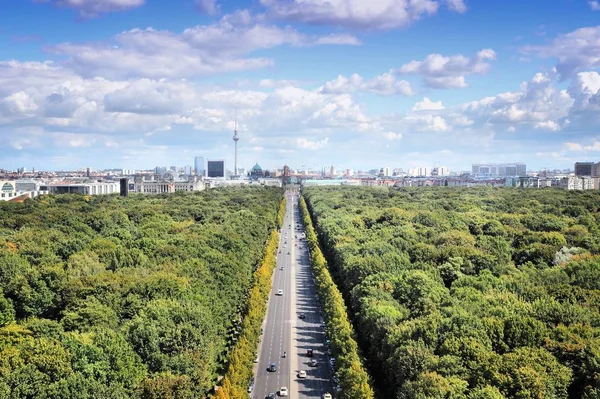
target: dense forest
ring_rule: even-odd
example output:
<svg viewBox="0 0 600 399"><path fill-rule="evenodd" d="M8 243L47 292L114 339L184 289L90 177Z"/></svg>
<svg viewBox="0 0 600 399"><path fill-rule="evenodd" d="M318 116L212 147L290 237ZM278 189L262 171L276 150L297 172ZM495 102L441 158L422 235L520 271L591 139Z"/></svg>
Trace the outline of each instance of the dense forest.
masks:
<svg viewBox="0 0 600 399"><path fill-rule="evenodd" d="M205 397L215 384L218 374L225 372L225 361L246 309L253 275L265 252L265 243L275 230L282 189L261 187L255 188L207 190L199 193L128 197L98 196L89 198L73 195L47 196L20 204L0 203L0 398L180 398Z"/></svg>
<svg viewBox="0 0 600 399"><path fill-rule="evenodd" d="M331 271L346 300L372 375L381 396L404 399L591 398L600 398L600 195L596 192L475 188L435 188L401 189L346 187L310 187L303 192Z"/></svg>

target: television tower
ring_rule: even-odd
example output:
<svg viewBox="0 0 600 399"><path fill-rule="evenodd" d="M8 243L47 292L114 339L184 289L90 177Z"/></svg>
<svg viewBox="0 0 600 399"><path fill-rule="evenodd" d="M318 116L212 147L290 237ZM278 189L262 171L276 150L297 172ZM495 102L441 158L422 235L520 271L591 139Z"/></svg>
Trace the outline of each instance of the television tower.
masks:
<svg viewBox="0 0 600 399"><path fill-rule="evenodd" d="M234 175L236 176L238 175L237 160L237 144L239 140L237 129L237 109L235 109L234 132L234 134L233 139L235 148L234 163Z"/></svg>

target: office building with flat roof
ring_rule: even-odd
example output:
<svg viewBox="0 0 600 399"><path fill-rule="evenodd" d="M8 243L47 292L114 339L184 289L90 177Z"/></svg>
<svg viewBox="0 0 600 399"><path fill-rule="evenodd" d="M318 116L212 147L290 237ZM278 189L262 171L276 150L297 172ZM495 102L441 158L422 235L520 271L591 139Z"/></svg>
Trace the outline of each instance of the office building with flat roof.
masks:
<svg viewBox="0 0 600 399"><path fill-rule="evenodd" d="M576 176L592 176L592 170L594 166L594 162L576 162L574 165L574 171Z"/></svg>
<svg viewBox="0 0 600 399"><path fill-rule="evenodd" d="M504 163L502 164L472 164L472 175L476 177L488 178L503 177L511 177L526 176L526 163Z"/></svg>
<svg viewBox="0 0 600 399"><path fill-rule="evenodd" d="M205 176L205 168L204 157L196 156L194 160L194 170L196 175L199 176Z"/></svg>
<svg viewBox="0 0 600 399"><path fill-rule="evenodd" d="M212 178L224 178L225 176L225 161L223 160L208 160L207 163L207 177Z"/></svg>

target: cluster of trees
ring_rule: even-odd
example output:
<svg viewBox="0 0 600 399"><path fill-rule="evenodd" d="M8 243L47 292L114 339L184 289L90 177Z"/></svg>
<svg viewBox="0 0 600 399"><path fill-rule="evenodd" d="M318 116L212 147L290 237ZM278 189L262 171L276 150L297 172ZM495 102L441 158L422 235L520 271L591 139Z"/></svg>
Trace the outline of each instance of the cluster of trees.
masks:
<svg viewBox="0 0 600 399"><path fill-rule="evenodd" d="M264 257L260 265L254 273L252 286L250 290L244 319L241 328L241 334L231 353L229 365L226 374L221 382L221 385L212 399L248 399L247 392L249 381L253 374L253 360L256 356L261 326L266 313L268 300L272 285L272 277L277 261L276 255L279 241L279 234L277 230L273 230L266 245ZM286 206L285 196L281 202L278 214L277 222L278 231L282 227Z"/></svg>
<svg viewBox="0 0 600 399"><path fill-rule="evenodd" d="M327 263L319 245L304 198L301 197L299 203L302 218L306 228L306 236L315 283L317 293L321 302L326 324L326 332L331 342L332 351L337 359L336 371L341 389L340 399L371 399L375 396L369 382L369 377L362 364L352 326L348 318L347 310L342 296L334 282L328 270Z"/></svg>
<svg viewBox="0 0 600 399"><path fill-rule="evenodd" d="M47 196L20 204L0 203L0 397L21 398L59 397L64 398L182 398L205 397L213 387L219 374L224 372L230 349L237 338L241 321L247 306L253 274L265 254L265 243L275 228L282 191L276 187L215 189L197 193L131 197L101 196L87 198L75 195Z"/></svg>
<svg viewBox="0 0 600 399"><path fill-rule="evenodd" d="M312 187L304 189L303 193L332 274L346 300L372 375L376 377L376 388L386 396L404 399L429 398L483 399L510 398L600 398L600 195L595 192L572 192L561 190L527 190L480 188L435 188L401 189L346 187L338 188Z"/></svg>

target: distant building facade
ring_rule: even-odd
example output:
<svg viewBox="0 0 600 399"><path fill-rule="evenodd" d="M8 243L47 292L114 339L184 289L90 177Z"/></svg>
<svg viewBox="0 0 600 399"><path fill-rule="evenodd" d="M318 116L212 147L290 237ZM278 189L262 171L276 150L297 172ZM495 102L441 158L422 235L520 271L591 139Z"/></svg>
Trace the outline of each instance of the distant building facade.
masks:
<svg viewBox="0 0 600 399"><path fill-rule="evenodd" d="M42 191L47 187L48 194L71 194L94 195L98 195L118 193L120 192L120 186L118 182L96 182L94 183L60 183L50 184L46 186L41 186Z"/></svg>
<svg viewBox="0 0 600 399"><path fill-rule="evenodd" d="M207 163L207 177L212 178L224 178L225 176L225 161L223 160L208 160Z"/></svg>
<svg viewBox="0 0 600 399"><path fill-rule="evenodd" d="M472 175L475 177L485 178L508 177L513 177L526 176L526 163L505 163L503 164L472 164Z"/></svg>
<svg viewBox="0 0 600 399"><path fill-rule="evenodd" d="M202 157L196 156L194 160L194 170L196 175L199 176L205 176L205 170L204 157Z"/></svg>
<svg viewBox="0 0 600 399"><path fill-rule="evenodd" d="M591 176L593 175L592 171L594 167L594 162L576 162L574 165L574 171L576 176Z"/></svg>
<svg viewBox="0 0 600 399"><path fill-rule="evenodd" d="M16 182L12 181L0 181L0 200L7 201L17 196Z"/></svg>

